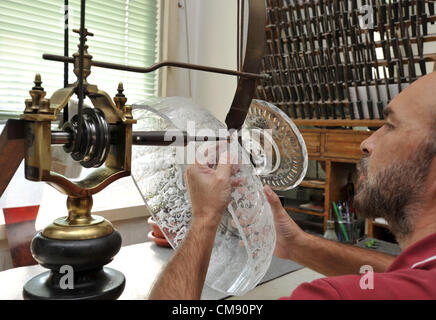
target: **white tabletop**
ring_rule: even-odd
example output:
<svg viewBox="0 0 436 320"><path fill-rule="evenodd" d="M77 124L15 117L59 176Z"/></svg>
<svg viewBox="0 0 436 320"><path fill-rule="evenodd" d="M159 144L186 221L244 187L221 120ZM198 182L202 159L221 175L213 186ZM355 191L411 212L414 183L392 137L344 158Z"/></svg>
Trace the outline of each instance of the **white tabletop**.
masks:
<svg viewBox="0 0 436 320"><path fill-rule="evenodd" d="M120 271L126 276L126 287L119 299L126 300L138 300L147 299L150 289L161 271L174 253L173 249L160 247L152 242L146 242L144 243L122 247L120 251L111 262L107 266ZM264 297L269 299L273 299L285 295L289 295L296 286L303 282L312 280L321 276L315 273L309 273L296 264L290 261L288 265L284 260L277 259L274 256L270 269L264 279L263 283L245 296L238 298L257 299ZM16 268L0 272L0 285L2 289L0 292L0 300L18 300L22 299L22 289L25 283L33 277L48 270L38 265L33 266ZM209 299L213 300L226 298L226 295L205 286L201 299ZM294 268L299 271L288 272ZM284 283L282 279L287 279ZM277 286L282 289L280 291Z"/></svg>

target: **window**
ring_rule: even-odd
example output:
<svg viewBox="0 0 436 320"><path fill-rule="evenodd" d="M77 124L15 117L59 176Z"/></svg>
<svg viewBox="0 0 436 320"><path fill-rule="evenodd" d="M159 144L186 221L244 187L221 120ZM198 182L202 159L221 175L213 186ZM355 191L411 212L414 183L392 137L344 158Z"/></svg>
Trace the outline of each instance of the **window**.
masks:
<svg viewBox="0 0 436 320"><path fill-rule="evenodd" d="M21 113L24 109L24 99L30 98L29 91L32 87L35 74L40 72L44 86L48 98L58 89L63 87L63 63L43 60L42 53L64 55L64 0L40 0L26 1L18 0L0 0L0 114L11 115ZM89 52L95 60L113 63L146 67L156 62L158 54L158 27L159 13L158 0L86 0L86 27L95 37L88 37ZM110 96L114 96L119 82L123 82L129 104L156 94L157 84L157 73L141 74L93 67L92 72L88 79L90 83L98 85L99 89L107 91ZM71 30L80 26L80 0L69 0L69 57L78 50L79 36ZM72 64L69 64L69 84L76 81Z"/></svg>

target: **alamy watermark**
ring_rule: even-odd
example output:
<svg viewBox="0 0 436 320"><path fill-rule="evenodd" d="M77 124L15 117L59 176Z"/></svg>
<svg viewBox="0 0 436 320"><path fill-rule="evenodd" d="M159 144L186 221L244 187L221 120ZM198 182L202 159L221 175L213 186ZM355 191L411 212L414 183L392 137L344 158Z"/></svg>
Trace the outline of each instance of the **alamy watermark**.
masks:
<svg viewBox="0 0 436 320"><path fill-rule="evenodd" d="M359 274L363 274L359 282L360 289L365 290L373 290L374 288L374 272L372 266L368 265L362 265L360 269Z"/></svg>
<svg viewBox="0 0 436 320"><path fill-rule="evenodd" d="M263 172L274 171L280 164L280 153L279 148L273 138L273 130L269 129L243 129L239 131L230 131L226 129L213 130L207 128L197 129L195 121L187 121L187 131L177 130L169 130L164 133L164 141L172 142L169 146L175 147L177 164L190 164L199 163L203 165L213 165L230 163L231 164L252 164L259 170ZM197 139L195 143L186 143L187 138L189 142Z"/></svg>
<svg viewBox="0 0 436 320"><path fill-rule="evenodd" d="M64 29L70 28L68 27L74 25L74 12L72 6L68 5L65 6L61 6L59 9L59 13L63 14L62 15L61 23L63 24Z"/></svg>
<svg viewBox="0 0 436 320"><path fill-rule="evenodd" d="M60 281L59 285L61 289L66 290L73 290L74 288L74 270L72 266L70 265L64 265L60 267L59 273L64 274L60 279Z"/></svg>
<svg viewBox="0 0 436 320"><path fill-rule="evenodd" d="M359 24L361 29L374 29L374 10L373 6L369 5L364 5L360 7L359 6L359 11L360 15L358 19L359 20Z"/></svg>

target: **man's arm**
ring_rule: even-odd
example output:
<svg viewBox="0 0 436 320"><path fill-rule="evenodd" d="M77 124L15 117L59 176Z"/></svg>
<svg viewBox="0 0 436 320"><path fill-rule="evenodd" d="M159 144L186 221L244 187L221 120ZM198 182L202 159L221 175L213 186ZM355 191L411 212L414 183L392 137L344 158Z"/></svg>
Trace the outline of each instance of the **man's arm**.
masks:
<svg viewBox="0 0 436 320"><path fill-rule="evenodd" d="M395 258L394 256L366 249L340 243L324 239L310 234L306 234L304 239L298 244L293 246L290 259L308 267L318 272L327 276L333 276L349 274L356 274L360 273L360 268L365 265L371 266L375 272L384 272L391 265Z"/></svg>
<svg viewBox="0 0 436 320"><path fill-rule="evenodd" d="M283 208L277 195L273 192L269 186L265 186L264 190L272 209L277 236L277 241L275 251L275 255L281 258L292 260L318 272L327 276L334 276L348 274L358 274L362 265L369 265L373 268L374 272L384 272L396 257L389 255L332 241L308 234L301 230L298 226L289 216Z"/></svg>
<svg viewBox="0 0 436 320"><path fill-rule="evenodd" d="M193 222L183 243L156 282L150 294L149 299L155 300L160 299L173 300L188 299L200 299L207 271L215 237L216 230L216 226Z"/></svg>
<svg viewBox="0 0 436 320"><path fill-rule="evenodd" d="M209 264L211 254L217 229L223 214L231 199L231 184L237 185L239 181L230 181L232 168L229 157L225 154L220 157L220 162L215 170L203 165L198 164L188 167L185 177L192 206L192 222L186 237L172 259L157 280L150 294L149 299L172 299L177 300L200 299Z"/></svg>

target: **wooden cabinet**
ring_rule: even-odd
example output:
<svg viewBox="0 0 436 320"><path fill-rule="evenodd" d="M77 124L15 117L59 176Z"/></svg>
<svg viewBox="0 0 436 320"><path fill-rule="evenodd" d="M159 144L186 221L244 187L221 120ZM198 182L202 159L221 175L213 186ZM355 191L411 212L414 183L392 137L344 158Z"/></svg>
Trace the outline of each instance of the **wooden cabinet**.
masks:
<svg viewBox="0 0 436 320"><path fill-rule="evenodd" d="M320 161L325 173L325 180L304 180L299 187L320 189L324 189L324 212L318 212L311 210L303 209L297 206L286 206L285 210L319 216L323 218L324 230L329 217L329 211L332 201L345 200L347 196L345 187L349 181L349 177L356 169L356 164L359 163L363 155L359 145L374 132L370 131L342 130L314 129L300 129L307 147L309 160L315 160Z"/></svg>
<svg viewBox="0 0 436 320"><path fill-rule="evenodd" d="M321 152L321 134L318 132L307 131L307 132L302 133L303 137L305 141L308 152L309 155L314 156L320 156Z"/></svg>
<svg viewBox="0 0 436 320"><path fill-rule="evenodd" d="M359 162L363 155L360 149L360 144L373 133L370 131L344 130L313 129L300 129L301 132L306 143L310 160L316 158L341 162Z"/></svg>

